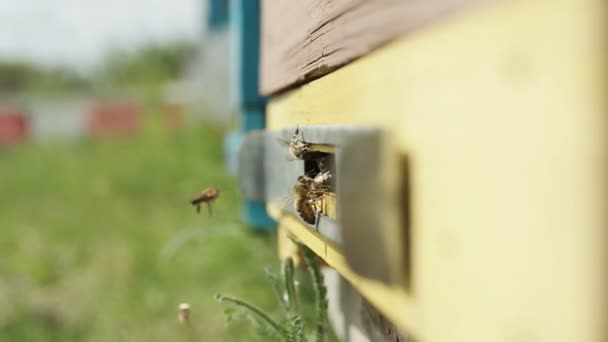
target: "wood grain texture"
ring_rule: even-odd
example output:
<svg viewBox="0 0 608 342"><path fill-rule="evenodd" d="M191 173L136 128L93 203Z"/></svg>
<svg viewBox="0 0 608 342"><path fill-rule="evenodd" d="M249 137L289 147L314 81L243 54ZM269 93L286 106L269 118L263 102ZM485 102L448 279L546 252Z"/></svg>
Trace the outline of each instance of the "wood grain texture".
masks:
<svg viewBox="0 0 608 342"><path fill-rule="evenodd" d="M480 0L324 0L302 0L296 1L262 0L262 27L261 72L260 89L263 94L268 95L289 87L318 78L406 32Z"/></svg>

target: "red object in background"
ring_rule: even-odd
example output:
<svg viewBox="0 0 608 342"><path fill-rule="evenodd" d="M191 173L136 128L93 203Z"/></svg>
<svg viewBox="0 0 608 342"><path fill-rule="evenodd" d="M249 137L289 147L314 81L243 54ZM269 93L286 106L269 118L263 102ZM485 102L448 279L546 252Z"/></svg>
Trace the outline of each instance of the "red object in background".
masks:
<svg viewBox="0 0 608 342"><path fill-rule="evenodd" d="M102 102L94 105L89 114L88 128L91 135L96 136L130 136L136 134L139 130L141 126L141 108L137 104L124 102Z"/></svg>
<svg viewBox="0 0 608 342"><path fill-rule="evenodd" d="M169 129L174 130L181 128L184 124L184 109L182 105L174 103L170 103L165 105L165 109L164 111L166 123Z"/></svg>
<svg viewBox="0 0 608 342"><path fill-rule="evenodd" d="M17 110L4 110L0 109L0 148L17 144L22 143L26 140L28 133L28 120L26 115L24 112Z"/></svg>

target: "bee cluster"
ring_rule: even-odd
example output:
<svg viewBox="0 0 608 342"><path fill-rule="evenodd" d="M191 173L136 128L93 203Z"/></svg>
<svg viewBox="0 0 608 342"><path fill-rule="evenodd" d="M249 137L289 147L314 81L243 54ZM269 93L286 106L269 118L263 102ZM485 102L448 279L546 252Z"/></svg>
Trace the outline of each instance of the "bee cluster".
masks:
<svg viewBox="0 0 608 342"><path fill-rule="evenodd" d="M291 160L301 160L311 163L315 166L313 169L298 177L287 201L293 203L295 210L302 220L318 229L319 217L323 210L323 201L325 194L332 191L332 174L329 168L330 160L330 153L318 150L318 145L305 141L302 131L297 127L290 141L277 140L283 145L287 147ZM215 187L209 187L196 194L190 201L192 205L196 207L198 213L202 205L206 205L210 215L212 214L212 204L219 196L220 190Z"/></svg>
<svg viewBox="0 0 608 342"><path fill-rule="evenodd" d="M291 157L297 160L312 161L317 164L317 172L315 175L309 174L302 175L298 177L292 190L291 199L298 214L304 221L314 226L317 230L319 217L322 211L322 201L325 194L331 190L331 180L332 176L331 171L326 168L328 153L314 150L312 144L305 141L302 132L297 127L294 134L289 142L279 140L280 143L287 146Z"/></svg>

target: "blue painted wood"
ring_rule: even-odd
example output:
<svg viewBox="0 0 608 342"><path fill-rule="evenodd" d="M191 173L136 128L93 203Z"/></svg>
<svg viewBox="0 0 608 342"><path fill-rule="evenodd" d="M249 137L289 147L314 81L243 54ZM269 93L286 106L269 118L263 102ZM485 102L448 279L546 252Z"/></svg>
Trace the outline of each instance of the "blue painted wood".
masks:
<svg viewBox="0 0 608 342"><path fill-rule="evenodd" d="M230 0L230 25L232 62L231 69L233 90L232 95L232 100L240 113L240 131L232 133L226 142L227 158L229 162L235 160L238 149L235 144L241 145L243 135L249 131L265 128L265 109L266 99L259 93L260 35L260 0ZM262 201L244 198L242 205L242 214L245 222L257 230L273 230L276 226L276 222L267 214L266 203Z"/></svg>
<svg viewBox="0 0 608 342"><path fill-rule="evenodd" d="M242 132L248 132L252 130L261 129L265 129L265 110L264 106L261 106L257 108L247 108L242 110L241 120L242 118L241 127Z"/></svg>
<svg viewBox="0 0 608 342"><path fill-rule="evenodd" d="M224 159L225 165L231 175L236 176L238 175L238 158L239 150L245 134L238 130L233 130L227 134L224 138Z"/></svg>
<svg viewBox="0 0 608 342"><path fill-rule="evenodd" d="M207 21L207 26L210 31L216 31L225 29L228 23L229 19L229 0L208 0Z"/></svg>
<svg viewBox="0 0 608 342"><path fill-rule="evenodd" d="M231 0L230 3L232 56L233 57L232 70L234 90L233 91L233 99L239 108L258 108L264 105L266 101L264 97L260 95L259 90L260 39L260 0Z"/></svg>
<svg viewBox="0 0 608 342"><path fill-rule="evenodd" d="M266 208L266 203L262 201L258 201L244 200L242 208L243 219L256 230L265 231L275 230L277 224L274 220L267 215Z"/></svg>

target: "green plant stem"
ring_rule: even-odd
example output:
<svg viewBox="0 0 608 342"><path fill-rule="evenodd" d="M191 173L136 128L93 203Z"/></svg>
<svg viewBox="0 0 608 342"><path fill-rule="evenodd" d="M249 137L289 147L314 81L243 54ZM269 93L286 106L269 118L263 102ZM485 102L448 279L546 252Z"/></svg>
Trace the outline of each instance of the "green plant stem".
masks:
<svg viewBox="0 0 608 342"><path fill-rule="evenodd" d="M270 267L265 268L265 273L267 278L270 282L274 293L281 306L286 313L289 309L289 303L285 300L283 288L280 280L276 274L272 270Z"/></svg>
<svg viewBox="0 0 608 342"><path fill-rule="evenodd" d="M290 313L294 313L298 312L298 303L297 296L295 288L294 279L294 263L292 258L288 257L283 264L283 269L284 286L287 294L288 304L288 308Z"/></svg>
<svg viewBox="0 0 608 342"><path fill-rule="evenodd" d="M322 274L315 254L307 247L301 243L297 242L298 245L303 255L313 283L313 289L315 294L316 304L316 332L317 342L321 342L325 341L327 314L327 290L324 284L324 279Z"/></svg>
<svg viewBox="0 0 608 342"><path fill-rule="evenodd" d="M282 335L286 337L285 333L280 327L278 323L276 322L258 307L254 305L241 300L237 298L226 296L220 295L216 295L216 299L221 303L225 301L244 308L255 315L270 326L275 330Z"/></svg>

